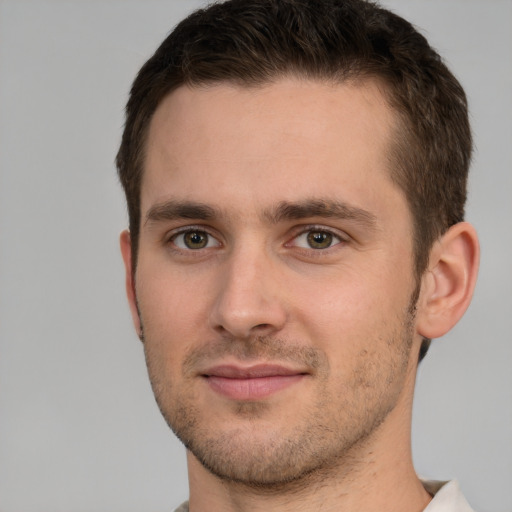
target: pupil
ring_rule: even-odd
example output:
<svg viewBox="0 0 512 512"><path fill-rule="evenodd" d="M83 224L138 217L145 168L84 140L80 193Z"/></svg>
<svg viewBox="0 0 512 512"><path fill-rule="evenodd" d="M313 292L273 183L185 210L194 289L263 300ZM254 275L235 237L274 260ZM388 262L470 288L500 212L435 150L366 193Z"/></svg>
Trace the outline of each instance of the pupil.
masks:
<svg viewBox="0 0 512 512"><path fill-rule="evenodd" d="M206 246L207 240L203 233L196 232L192 232L185 235L185 241L186 245L190 248L202 248Z"/></svg>
<svg viewBox="0 0 512 512"><path fill-rule="evenodd" d="M311 247L317 249L326 248L330 246L332 242L332 236L330 233L322 232L312 232L308 234L308 241Z"/></svg>

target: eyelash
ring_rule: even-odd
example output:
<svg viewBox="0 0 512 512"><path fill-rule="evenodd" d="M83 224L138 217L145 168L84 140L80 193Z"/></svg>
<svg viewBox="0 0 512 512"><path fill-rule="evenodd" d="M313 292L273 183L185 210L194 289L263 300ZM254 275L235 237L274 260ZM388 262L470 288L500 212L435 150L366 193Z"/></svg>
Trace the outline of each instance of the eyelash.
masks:
<svg viewBox="0 0 512 512"><path fill-rule="evenodd" d="M315 254L315 256L321 256L322 254L339 245L348 242L348 238L345 234L341 234L336 230L317 225L309 225L298 228L289 241L284 244L285 247L295 247L301 251ZM171 247L173 251L179 252L198 253L205 249L210 249L213 247L200 247L196 249L181 247L176 244L176 239L180 236L188 234L197 233L205 235L208 239L207 244L209 245L213 239L216 245L212 248L222 246L218 236L212 235L206 227L198 225L199 226L187 226L173 232L165 238L165 243ZM332 243L328 246L324 248L302 247L293 243L303 236L312 233L319 233L328 235L333 239Z"/></svg>
<svg viewBox="0 0 512 512"><path fill-rule="evenodd" d="M348 242L348 237L345 235L333 229L318 225L306 225L308 226L303 226L294 234L290 241L285 244L285 246L297 247L299 249L310 252L312 251L315 255L319 256L333 248L341 244ZM298 240L302 236L314 233L319 233L331 236L333 239L332 243L327 247L323 248L305 247L301 247L292 243ZM337 243L334 239L338 239Z"/></svg>
<svg viewBox="0 0 512 512"><path fill-rule="evenodd" d="M208 230L208 229L202 226L187 226L173 232L167 236L165 240L166 244L171 246L173 250L181 252L185 251L193 253L194 252L199 252L202 248L194 249L181 247L176 244L176 239L180 236L188 234L196 233L205 235L208 239L208 244L213 240L215 240L218 246L222 245L217 236L212 235ZM210 248L209 246L204 248Z"/></svg>

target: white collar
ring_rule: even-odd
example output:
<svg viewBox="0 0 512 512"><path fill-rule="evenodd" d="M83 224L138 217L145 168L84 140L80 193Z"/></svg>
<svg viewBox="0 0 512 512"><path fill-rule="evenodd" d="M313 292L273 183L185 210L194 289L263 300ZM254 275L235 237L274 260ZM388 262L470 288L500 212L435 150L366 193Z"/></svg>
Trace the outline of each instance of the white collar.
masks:
<svg viewBox="0 0 512 512"><path fill-rule="evenodd" d="M433 496L432 500L423 512L474 512L462 494L457 481L455 480L447 482L423 480L421 481L426 490Z"/></svg>

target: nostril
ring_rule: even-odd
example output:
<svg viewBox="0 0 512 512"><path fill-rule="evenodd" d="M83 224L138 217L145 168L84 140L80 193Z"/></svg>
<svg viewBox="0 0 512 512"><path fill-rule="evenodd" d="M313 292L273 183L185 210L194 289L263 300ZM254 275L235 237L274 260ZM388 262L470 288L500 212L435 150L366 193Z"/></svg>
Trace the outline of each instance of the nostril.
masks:
<svg viewBox="0 0 512 512"><path fill-rule="evenodd" d="M232 327L228 328L221 324L214 327L214 330L223 337L228 337L230 338L235 337L241 339L248 339L250 338L257 339L263 338L276 329L269 323L261 323L252 326L246 329Z"/></svg>
<svg viewBox="0 0 512 512"><path fill-rule="evenodd" d="M260 329L267 329L271 327L270 324L261 323L263 324L254 325L253 329L257 330Z"/></svg>

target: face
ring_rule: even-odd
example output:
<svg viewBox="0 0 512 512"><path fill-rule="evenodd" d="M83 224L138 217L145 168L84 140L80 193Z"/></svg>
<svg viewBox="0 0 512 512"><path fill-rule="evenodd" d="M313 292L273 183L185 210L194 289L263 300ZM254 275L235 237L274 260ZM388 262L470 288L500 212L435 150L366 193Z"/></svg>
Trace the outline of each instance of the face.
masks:
<svg viewBox="0 0 512 512"><path fill-rule="evenodd" d="M416 286L413 274L412 219L403 193L391 182L387 156L394 127L393 115L376 85L335 85L289 79L253 89L224 84L200 88L181 87L165 99L156 112L150 126L141 199L142 217L136 277L131 296L135 322L143 331L146 360L156 399L168 423L198 461L219 477L250 484L273 485L300 478L306 474L342 464L362 446L374 444L387 423L403 421L408 413L404 397L412 392L419 340L415 330L412 299ZM130 276L128 237L125 233L125 259Z"/></svg>

